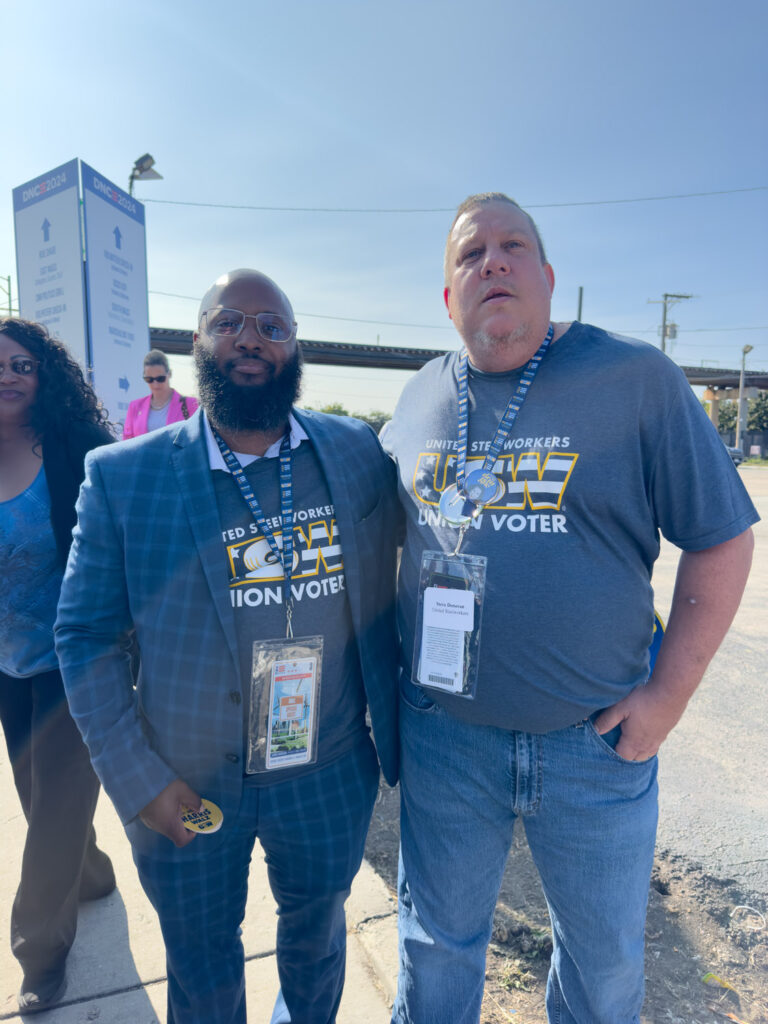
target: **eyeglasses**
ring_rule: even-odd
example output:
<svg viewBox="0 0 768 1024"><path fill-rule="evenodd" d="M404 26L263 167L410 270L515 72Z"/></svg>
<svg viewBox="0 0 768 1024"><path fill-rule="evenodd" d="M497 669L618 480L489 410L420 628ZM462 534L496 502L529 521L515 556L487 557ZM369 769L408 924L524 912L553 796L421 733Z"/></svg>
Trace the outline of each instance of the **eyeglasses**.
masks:
<svg viewBox="0 0 768 1024"><path fill-rule="evenodd" d="M144 376L144 381L149 384L156 382L162 383L166 381L168 375L164 375L152 376Z"/></svg>
<svg viewBox="0 0 768 1024"><path fill-rule="evenodd" d="M264 341L283 343L289 341L293 335L297 324L286 317L278 314L263 312L256 314L246 314L239 310L217 307L204 313L201 320L204 329L212 336L232 338L237 337L243 329L247 317L255 320L258 334Z"/></svg>
<svg viewBox="0 0 768 1024"><path fill-rule="evenodd" d="M38 361L30 357L17 357L11 359L8 365L13 374L19 376L28 376L34 374L39 364ZM4 373L6 366L0 363L0 377Z"/></svg>

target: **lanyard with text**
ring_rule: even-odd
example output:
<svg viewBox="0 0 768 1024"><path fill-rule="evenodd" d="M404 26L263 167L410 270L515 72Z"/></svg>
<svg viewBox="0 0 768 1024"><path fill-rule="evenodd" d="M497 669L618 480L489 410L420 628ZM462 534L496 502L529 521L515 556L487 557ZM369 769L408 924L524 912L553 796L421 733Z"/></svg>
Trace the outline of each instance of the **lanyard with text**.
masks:
<svg viewBox="0 0 768 1024"><path fill-rule="evenodd" d="M500 421L481 468L466 473L466 465L468 441L468 359L466 349L460 351L458 363L458 423L456 483L443 491L439 504L440 514L449 525L461 528L455 553L458 552L465 531L472 520L478 516L484 507L497 501L504 495L505 484L491 470L505 441L508 437L542 361L553 338L554 328L551 323L546 337L527 365Z"/></svg>
<svg viewBox="0 0 768 1024"><path fill-rule="evenodd" d="M266 520L260 505L238 459L216 430L212 426L212 431L223 458L252 514L255 521L270 547L278 563L282 565L284 576L283 592L286 615L286 638L293 638L292 620L293 600L291 593L291 583L293 560L293 502L290 434L286 433L281 444L279 458L279 477L282 527L282 552Z"/></svg>
<svg viewBox="0 0 768 1024"><path fill-rule="evenodd" d="M486 583L487 555L458 554L464 537L471 522L477 518L484 508L499 501L505 493L506 484L492 471L554 335L554 326L550 324L546 337L527 365L500 421L481 468L466 471L468 440L468 357L465 349L460 352L458 362L458 421L456 482L444 490L439 501L439 512L446 524L458 528L457 542L452 554L442 550L422 551L411 676L420 686L440 690L468 700L475 700L480 659L480 635Z"/></svg>

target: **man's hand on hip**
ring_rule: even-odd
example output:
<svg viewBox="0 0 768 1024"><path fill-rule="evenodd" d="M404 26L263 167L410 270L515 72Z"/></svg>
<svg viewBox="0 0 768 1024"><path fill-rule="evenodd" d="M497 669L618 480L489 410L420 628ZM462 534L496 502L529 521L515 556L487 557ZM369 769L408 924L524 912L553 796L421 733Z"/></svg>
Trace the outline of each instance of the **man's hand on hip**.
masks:
<svg viewBox="0 0 768 1024"><path fill-rule="evenodd" d="M739 605L750 567L754 541L749 529L729 540L701 551L684 551L680 559L669 620L652 676L647 684L636 687L628 696L600 714L594 724L601 735L620 724L623 734L615 749L619 755L631 760L643 760L655 754L668 734L677 723L728 629Z"/></svg>
<svg viewBox="0 0 768 1024"><path fill-rule="evenodd" d="M165 836L178 847L184 847L195 838L195 833L186 829L181 820L183 809L202 810L201 798L181 779L177 778L162 790L139 814L141 821L149 828Z"/></svg>
<svg viewBox="0 0 768 1024"><path fill-rule="evenodd" d="M645 760L655 755L666 737L682 716L685 706L678 707L671 701L660 696L649 684L636 687L626 698L599 714L594 724L598 733L605 734L617 725L621 725L621 737L615 749L620 756L628 760Z"/></svg>

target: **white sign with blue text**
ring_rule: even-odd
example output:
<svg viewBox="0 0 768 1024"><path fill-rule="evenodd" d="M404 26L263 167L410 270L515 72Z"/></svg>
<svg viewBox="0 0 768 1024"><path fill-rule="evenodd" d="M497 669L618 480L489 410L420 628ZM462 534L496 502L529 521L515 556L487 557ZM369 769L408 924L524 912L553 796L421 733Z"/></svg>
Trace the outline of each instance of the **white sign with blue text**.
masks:
<svg viewBox="0 0 768 1024"><path fill-rule="evenodd" d="M85 311L83 273L83 252L79 204L78 163L75 159L14 189L13 195L20 316L45 324L52 335L65 342L69 350L85 369L89 363Z"/></svg>
<svg viewBox="0 0 768 1024"><path fill-rule="evenodd" d="M81 162L83 195L89 330L91 345L94 387L105 405L113 422L124 422L129 401L146 394L142 378L143 359L149 348L148 300L144 206L86 164Z"/></svg>

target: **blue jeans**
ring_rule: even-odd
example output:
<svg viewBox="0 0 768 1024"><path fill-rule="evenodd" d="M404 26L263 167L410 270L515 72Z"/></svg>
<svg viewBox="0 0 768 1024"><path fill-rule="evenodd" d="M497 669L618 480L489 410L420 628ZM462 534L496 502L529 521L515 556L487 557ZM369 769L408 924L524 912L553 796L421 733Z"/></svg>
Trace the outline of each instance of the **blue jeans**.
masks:
<svg viewBox="0 0 768 1024"><path fill-rule="evenodd" d="M249 861L257 837L265 851L270 885L278 907L276 954L280 988L272 1020L277 1024L333 1024L344 984L346 945L344 904L363 857L365 839L378 785L378 764L372 742L367 736L364 742L334 762L300 778L260 788L245 785L239 812L217 835L199 837L180 850L160 836L154 854L133 853L141 882L159 917L166 948L168 979L168 1024L246 1024L246 1009L243 948L239 932L246 908Z"/></svg>
<svg viewBox="0 0 768 1024"><path fill-rule="evenodd" d="M637 1024L643 999L644 924L654 849L657 814L656 758L630 763L614 752L620 729L600 737L589 720L556 732L537 735L461 723L431 701L426 692L405 679L401 684L401 853L399 890L400 972L392 1024L477 1024L482 1000L486 949L491 935L493 915L517 815L521 817L549 907L554 943L546 996L549 1024Z"/></svg>

